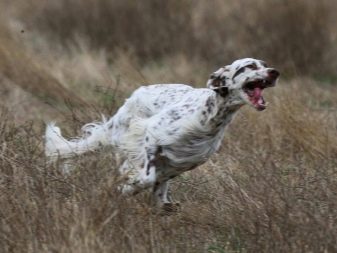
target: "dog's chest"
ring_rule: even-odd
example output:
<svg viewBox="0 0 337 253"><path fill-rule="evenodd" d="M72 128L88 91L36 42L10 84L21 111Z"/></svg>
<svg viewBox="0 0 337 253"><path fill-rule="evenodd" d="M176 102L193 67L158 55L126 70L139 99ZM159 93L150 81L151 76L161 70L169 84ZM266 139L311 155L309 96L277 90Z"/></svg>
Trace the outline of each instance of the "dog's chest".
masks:
<svg viewBox="0 0 337 253"><path fill-rule="evenodd" d="M223 138L223 131L219 131L216 135L210 136L197 137L195 136L186 136L179 141L175 145L162 146L162 151L158 160L157 161L157 181L165 181L175 177L186 171L191 170L204 163L205 163L212 154L217 151Z"/></svg>
<svg viewBox="0 0 337 253"><path fill-rule="evenodd" d="M221 129L216 132L196 132L192 134L187 134L182 136L173 144L162 147L162 154L167 160L168 166L178 168L182 170L188 170L191 168L206 162L209 157L218 150L224 135L224 129Z"/></svg>

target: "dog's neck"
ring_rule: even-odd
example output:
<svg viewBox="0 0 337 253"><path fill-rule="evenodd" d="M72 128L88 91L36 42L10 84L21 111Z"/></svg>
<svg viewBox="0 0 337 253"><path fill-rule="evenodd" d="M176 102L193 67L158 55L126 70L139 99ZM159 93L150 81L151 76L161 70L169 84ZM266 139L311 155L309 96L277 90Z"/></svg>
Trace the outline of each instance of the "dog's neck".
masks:
<svg viewBox="0 0 337 253"><path fill-rule="evenodd" d="M239 100L236 98L238 97L233 94L226 94L228 95L224 96L221 94L217 93L215 97L215 109L210 118L209 122L212 126L219 127L224 127L226 126L232 121L233 117L237 112L244 104Z"/></svg>

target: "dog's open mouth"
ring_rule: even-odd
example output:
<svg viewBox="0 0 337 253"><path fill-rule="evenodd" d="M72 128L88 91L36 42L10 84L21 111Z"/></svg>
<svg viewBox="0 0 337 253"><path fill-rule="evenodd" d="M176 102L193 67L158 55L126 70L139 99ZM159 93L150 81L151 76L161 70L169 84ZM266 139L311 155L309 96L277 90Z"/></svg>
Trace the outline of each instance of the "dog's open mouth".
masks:
<svg viewBox="0 0 337 253"><path fill-rule="evenodd" d="M264 110L267 106L265 101L262 95L262 93L264 89L269 87L274 86L275 82L264 79L259 80L251 81L250 81L245 84L243 88L244 91L247 95L250 101L255 108L260 111Z"/></svg>

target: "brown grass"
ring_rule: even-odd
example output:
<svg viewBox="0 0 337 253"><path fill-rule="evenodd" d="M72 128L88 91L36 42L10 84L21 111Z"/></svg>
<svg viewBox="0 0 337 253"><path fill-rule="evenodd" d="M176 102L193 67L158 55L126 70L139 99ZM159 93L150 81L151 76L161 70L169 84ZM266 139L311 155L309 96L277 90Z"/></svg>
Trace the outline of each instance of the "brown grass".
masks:
<svg viewBox="0 0 337 253"><path fill-rule="evenodd" d="M325 0L317 2L302 0L269 1L265 0L241 1L231 1L213 0L208 2L197 0L173 0L165 2L152 0L140 3L130 0L123 1L87 0L61 0L47 4L40 0L28 0L17 13L18 18L24 22L28 31L37 31L60 44L69 46L80 37L85 39L94 49L107 48L112 61L116 49L131 52L138 57L142 64L181 52L189 59L207 59L209 66L214 67L244 56L251 56L257 58L262 58L278 66L291 74L319 75L332 74L337 66L335 62L336 56L335 44L336 38L334 11L337 5L334 0Z"/></svg>
<svg viewBox="0 0 337 253"><path fill-rule="evenodd" d="M41 133L44 125L28 123L17 127L4 113L1 118L1 157L0 161L1 185L1 207L0 247L5 252L42 252L46 251L69 252L276 252L334 252L337 248L335 241L337 209L336 145L337 141L334 131L337 121L336 114L331 114L321 106L311 105L312 91L300 89L299 82L287 84L282 83L270 94L271 106L267 112L259 113L249 108L244 109L231 127L220 152L206 165L177 179L173 185L175 196L183 205L182 213L171 217L163 217L152 213L149 207L149 195L145 194L129 199L122 199L116 191L117 179L115 174L113 158L108 150L98 152L74 162L76 169L69 177L63 176L57 168L46 166L43 158ZM324 94L324 98L335 104L336 95ZM300 90L306 103L292 93ZM314 93L325 91L312 87Z"/></svg>
<svg viewBox="0 0 337 253"><path fill-rule="evenodd" d="M15 40L12 37L6 27L0 27L0 66L2 77L10 80L23 89L55 106L59 105L65 101L70 101L75 106L86 106L86 103L80 98L70 91L65 89L56 79L49 75L45 69L37 62L31 59Z"/></svg>
<svg viewBox="0 0 337 253"><path fill-rule="evenodd" d="M3 25L0 30L0 224L0 252L213 252L336 252L337 216L337 145L336 88L333 70L335 49L332 45L336 31L331 25L332 1L325 0L317 4L305 0L287 1L221 1L170 1L159 5L159 1L148 1L142 5L132 1L28 1L4 1L0 3ZM113 156L108 148L73 160L75 170L68 176L62 175L58 168L46 165L43 150L44 123L40 119L62 121L67 135L73 135L85 121L100 119L99 112L110 116L136 87L144 83L168 82L191 83L195 86L204 86L209 73L220 66L240 56L252 56L265 58L282 70L283 78L277 87L265 93L270 105L269 110L259 113L248 107L243 109L228 130L220 152L201 168L180 176L173 183L174 197L183 204L181 213L173 216L161 216L152 212L148 192L129 199L122 199L116 191L118 183ZM52 113L43 102L50 97L62 115ZM87 105L64 106L63 101L68 98L83 102ZM9 93L19 100L23 93L22 89L26 91L24 105L9 98Z"/></svg>

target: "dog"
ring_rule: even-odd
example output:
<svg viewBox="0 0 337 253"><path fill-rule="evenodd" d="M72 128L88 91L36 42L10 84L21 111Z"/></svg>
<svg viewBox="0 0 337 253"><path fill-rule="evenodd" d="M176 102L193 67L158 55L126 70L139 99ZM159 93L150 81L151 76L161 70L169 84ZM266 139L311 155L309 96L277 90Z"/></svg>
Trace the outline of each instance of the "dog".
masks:
<svg viewBox="0 0 337 253"><path fill-rule="evenodd" d="M108 120L104 119L99 123L89 123L82 128L83 136L67 141L61 134L60 129L53 123L48 124L46 129L45 148L46 156L52 161L58 158L69 158L106 145L111 145L115 153L121 161L119 168L119 172L125 180L120 187L121 193L125 195L133 195L151 187L156 206L169 207L175 206L168 193L169 181L182 173L196 168L207 161L220 147L226 129L242 106L247 104L259 111L266 109L266 103L262 95L264 89L275 85L280 74L276 69L268 67L264 61L251 58L235 60L232 64L220 68L212 74L207 82L207 88L196 88L183 84L159 84L143 86L135 90L113 117Z"/></svg>

